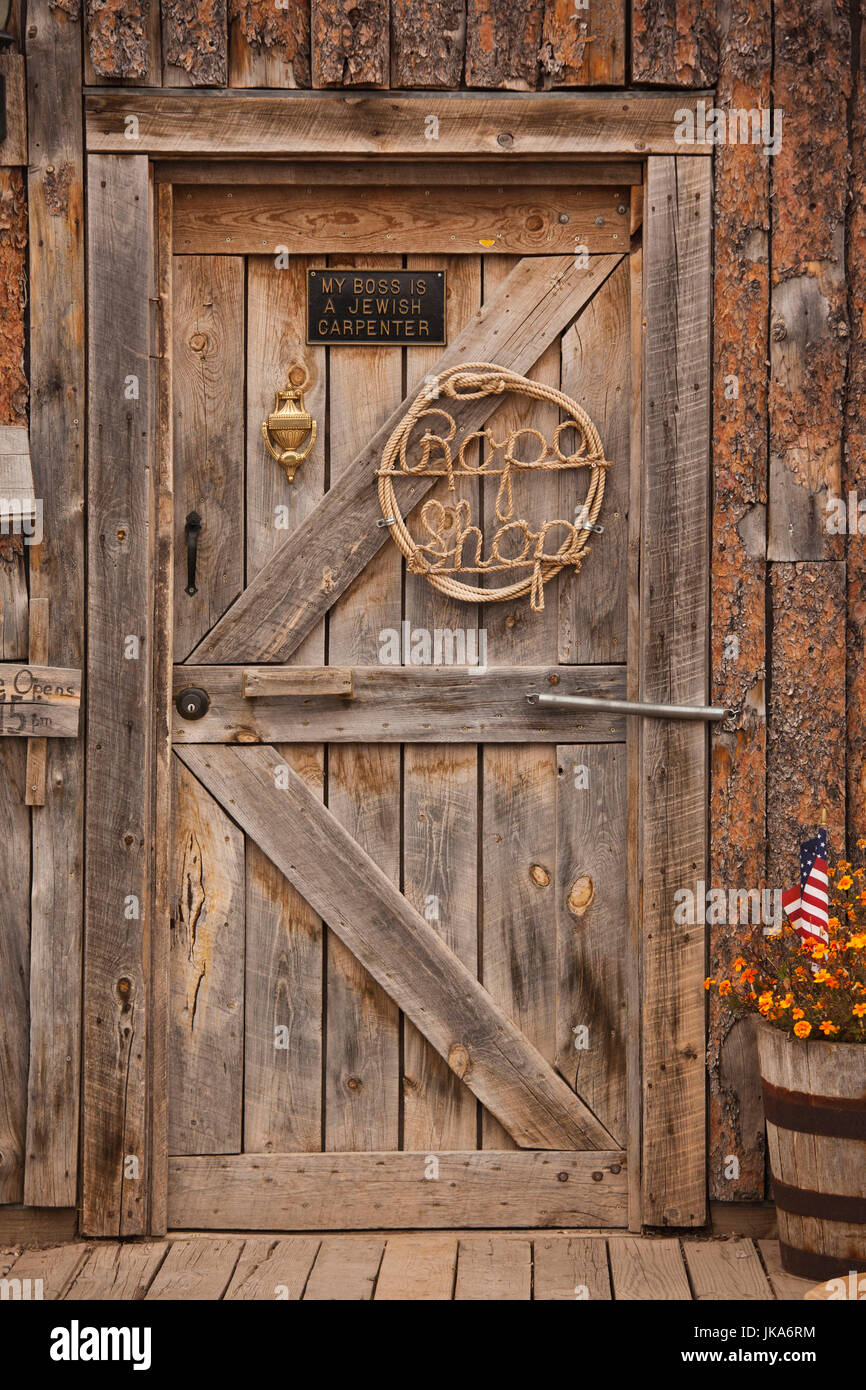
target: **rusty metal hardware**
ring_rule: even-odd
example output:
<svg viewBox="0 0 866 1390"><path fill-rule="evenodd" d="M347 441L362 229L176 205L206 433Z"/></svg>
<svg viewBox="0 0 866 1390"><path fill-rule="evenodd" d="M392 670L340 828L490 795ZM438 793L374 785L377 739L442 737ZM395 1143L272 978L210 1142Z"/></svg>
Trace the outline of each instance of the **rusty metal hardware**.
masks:
<svg viewBox="0 0 866 1390"><path fill-rule="evenodd" d="M609 698L543 693L533 693L526 696L527 702L533 705L594 710L656 718L716 722L736 716L737 711L723 707L667 705L662 703L631 701Z"/></svg>
<svg viewBox="0 0 866 1390"><path fill-rule="evenodd" d="M196 720L205 716L209 710L210 704L209 696L205 690L197 687L190 687L180 691L175 700L175 706L178 712L186 720Z"/></svg>
<svg viewBox="0 0 866 1390"><path fill-rule="evenodd" d="M198 592L195 581L196 575L198 539L202 528L202 520L198 512L192 511L186 516L185 530L187 549L187 585L185 591L187 595L192 596Z"/></svg>
<svg viewBox="0 0 866 1390"><path fill-rule="evenodd" d="M301 385L293 385L293 378L303 371L302 385L307 386L308 375L297 365L290 370L286 388L276 391L274 409L262 425L262 433L268 452L284 469L288 482L292 482L298 466L306 459L313 447L317 436L317 423L306 410Z"/></svg>

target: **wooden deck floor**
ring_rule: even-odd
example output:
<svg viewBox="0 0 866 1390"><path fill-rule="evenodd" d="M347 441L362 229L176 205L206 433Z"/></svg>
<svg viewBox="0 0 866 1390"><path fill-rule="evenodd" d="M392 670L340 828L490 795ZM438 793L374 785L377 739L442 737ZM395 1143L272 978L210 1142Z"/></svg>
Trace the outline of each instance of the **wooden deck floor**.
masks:
<svg viewBox="0 0 866 1390"><path fill-rule="evenodd" d="M73 1242L44 1249L0 1250L0 1275L9 1280L42 1280L41 1295L45 1300L228 1300L563 1301L582 1297L598 1300L733 1300L753 1301L801 1299L811 1284L781 1271L777 1241L736 1238L689 1239L545 1233L422 1233L233 1236L195 1235L140 1242ZM15 1297L18 1286L7 1284L5 1297Z"/></svg>

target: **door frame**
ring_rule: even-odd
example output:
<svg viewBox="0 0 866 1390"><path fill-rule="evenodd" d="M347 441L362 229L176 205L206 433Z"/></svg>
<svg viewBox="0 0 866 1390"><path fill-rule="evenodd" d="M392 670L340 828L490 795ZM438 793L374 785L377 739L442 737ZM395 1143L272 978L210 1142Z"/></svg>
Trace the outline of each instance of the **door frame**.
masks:
<svg viewBox="0 0 866 1390"><path fill-rule="evenodd" d="M88 95L88 679L81 1227L89 1236L163 1235L167 1222L167 1097L170 883L171 730L173 561L171 287L172 162L188 183L191 157L212 159L263 155L322 159L349 154L417 161L433 172L406 113L438 116L446 136L436 155L499 162L503 128L517 152L555 159L643 158L642 238L631 247L633 298L628 697L675 703L708 704L711 259L711 147L675 143L674 111L695 105L693 97L557 97L555 126L547 96L386 98L337 95L223 98L208 94L135 94L139 139L128 139L129 93ZM703 724L628 719L629 801L629 1010L642 1024L629 1032L629 1225L701 1226L706 1220L706 1104L703 925L672 924L672 891L705 877L707 854L707 732ZM237 128L223 118L240 102Z"/></svg>

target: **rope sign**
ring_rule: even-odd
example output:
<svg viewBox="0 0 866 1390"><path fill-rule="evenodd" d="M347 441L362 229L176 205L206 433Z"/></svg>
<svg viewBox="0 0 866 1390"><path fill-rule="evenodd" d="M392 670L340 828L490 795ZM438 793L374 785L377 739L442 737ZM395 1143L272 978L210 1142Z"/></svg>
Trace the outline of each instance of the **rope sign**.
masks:
<svg viewBox="0 0 866 1390"><path fill-rule="evenodd" d="M603 499L606 469L610 466L593 422L577 403L559 391L494 365L468 362L430 378L385 445L377 478L383 519L413 573L424 575L431 585L454 600L497 602L529 595L533 612L544 610L544 585L567 565L579 572L593 531L602 531L596 523ZM538 428L514 428L499 442L488 428L466 435L455 457L451 446L457 434L457 424L442 400L465 401L512 392L557 406L563 417L549 442ZM534 525L515 514L514 477L535 471L559 472L581 468L590 470L586 497L574 507L574 520L548 519ZM393 481L396 477L423 476L447 479L447 492L455 495L452 505L434 496L422 505L418 516L422 539L413 537L398 507ZM495 502L496 530L485 557L483 529L474 522L470 500L456 496L459 479L498 478ZM527 571L501 588L479 588L456 577L462 575L485 575L512 571ZM533 459L517 458L519 442L526 440L538 455ZM425 429L414 441L420 456L410 462L409 445L417 425ZM481 459L477 467L468 461L475 440L481 440ZM566 453L562 437L573 431L574 451Z"/></svg>

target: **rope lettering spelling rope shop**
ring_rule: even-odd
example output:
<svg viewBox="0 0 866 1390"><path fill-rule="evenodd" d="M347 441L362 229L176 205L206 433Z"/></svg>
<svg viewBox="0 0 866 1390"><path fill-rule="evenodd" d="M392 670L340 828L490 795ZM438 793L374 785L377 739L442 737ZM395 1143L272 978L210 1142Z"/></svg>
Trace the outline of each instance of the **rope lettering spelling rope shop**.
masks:
<svg viewBox="0 0 866 1390"><path fill-rule="evenodd" d="M383 519L413 573L425 576L431 585L449 597L469 602L501 602L529 594L533 612L544 610L544 585L565 567L580 571L602 505L608 461L593 422L577 403L559 391L492 364L468 362L429 379L388 440L376 475ZM458 425L442 401L466 401L508 393L530 397L558 408L562 416L549 443L539 429L513 428L498 442L488 428L467 435L455 456L452 449ZM532 471L559 472L582 468L590 470L586 498L574 508L574 520L548 519L534 525L515 515L514 477ZM396 502L394 478L420 476L447 479L447 491L456 496L452 505L434 496L421 505L419 519L423 540L412 536ZM460 478L499 479L495 502L496 530L485 559L483 530L474 522L470 500L456 497ZM460 581L459 575L482 575L515 570L528 572L501 588L482 588ZM538 457L520 460L515 454L521 440L532 441ZM425 432L416 441L418 460L410 461L409 444L417 425ZM562 440L566 431L574 431L575 450L566 454ZM475 440L480 441L481 457L477 466L469 462Z"/></svg>

